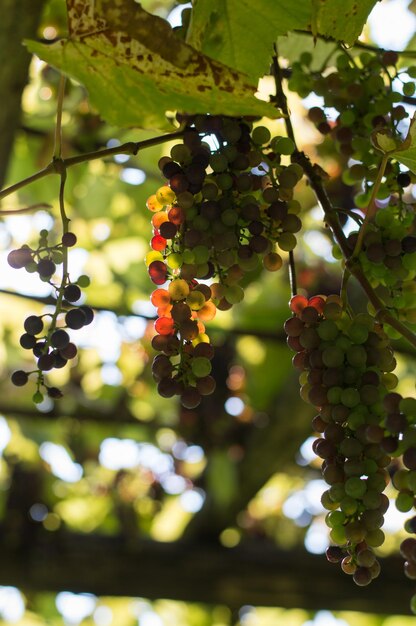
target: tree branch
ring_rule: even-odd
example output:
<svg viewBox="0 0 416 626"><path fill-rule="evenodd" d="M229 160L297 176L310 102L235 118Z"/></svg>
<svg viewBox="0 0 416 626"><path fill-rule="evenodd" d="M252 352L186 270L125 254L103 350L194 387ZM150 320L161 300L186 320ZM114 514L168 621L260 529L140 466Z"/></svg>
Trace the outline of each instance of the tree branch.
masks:
<svg viewBox="0 0 416 626"><path fill-rule="evenodd" d="M75 534L62 531L48 533L39 529L23 551L12 546L6 533L1 533L0 585L13 585L28 591L57 591L88 592L99 595L144 597L153 600L164 598L183 601L226 605L235 610L245 605L291 608L345 610L387 614L408 614L413 584L402 576L402 559L396 557L383 558L381 576L364 589L359 588L335 565L327 563L324 556L311 555L303 550L284 551L263 540L251 541L232 548L225 548L215 543L191 542L163 543L147 540L125 542L122 537L111 537Z"/></svg>
<svg viewBox="0 0 416 626"><path fill-rule="evenodd" d="M0 112L0 188L4 185L15 134L19 126L21 111L21 96L27 81L29 64L32 57L23 45L21 40L35 37L45 0L3 0L1 6L0 35L0 57L3 61L0 65L0 99L1 103Z"/></svg>

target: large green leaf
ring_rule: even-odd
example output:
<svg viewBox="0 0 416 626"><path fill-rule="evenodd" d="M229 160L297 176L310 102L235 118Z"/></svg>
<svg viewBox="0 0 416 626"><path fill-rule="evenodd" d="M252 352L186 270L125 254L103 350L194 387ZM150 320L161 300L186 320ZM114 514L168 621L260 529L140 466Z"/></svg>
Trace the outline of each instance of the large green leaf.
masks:
<svg viewBox="0 0 416 626"><path fill-rule="evenodd" d="M273 44L278 36L286 34L294 29L311 30L314 35L322 35L351 45L360 34L369 13L377 0L273 0L195 0L187 41L194 46L213 58L245 73L253 79L257 79L267 71L273 51Z"/></svg>
<svg viewBox="0 0 416 626"><path fill-rule="evenodd" d="M180 111L192 114L206 112L233 115L264 115L277 118L278 114L273 105L257 99L254 95L256 88L247 78L235 70L207 57L176 37L167 21L148 13L132 0L97 0L94 4L87 0L67 0L70 38L50 45L29 41L28 48L41 58L86 86L92 103L109 123L122 127L138 126L146 128L169 128L166 111Z"/></svg>
<svg viewBox="0 0 416 626"><path fill-rule="evenodd" d="M290 30L307 28L311 21L311 0L252 0L195 0L188 36L189 43L213 58L239 70L255 80L267 72L273 52L273 45L278 35L286 34Z"/></svg>
<svg viewBox="0 0 416 626"><path fill-rule="evenodd" d="M312 0L312 31L315 35L319 34L328 37L344 42L349 45L353 44L361 33L361 32L369 14L378 0Z"/></svg>

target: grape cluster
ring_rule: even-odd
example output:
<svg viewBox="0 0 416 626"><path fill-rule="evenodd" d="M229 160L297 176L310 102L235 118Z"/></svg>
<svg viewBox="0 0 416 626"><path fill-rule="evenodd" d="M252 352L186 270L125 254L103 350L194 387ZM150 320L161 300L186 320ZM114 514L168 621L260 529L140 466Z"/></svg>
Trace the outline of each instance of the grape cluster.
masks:
<svg viewBox="0 0 416 626"><path fill-rule="evenodd" d="M415 89L415 82L407 78L416 78L416 67L397 69L398 56L395 52L371 53L367 51L353 57L341 52L334 61L330 60L325 71L315 71L310 68L312 57L309 53L303 53L298 62L293 64L288 87L304 98L312 92L323 98L323 107L315 106L309 109L308 116L322 134L330 136L339 154L349 161L343 177L345 183L352 184L363 181L364 188L356 198L357 207L362 208L367 206L372 184L376 176L381 157L380 152L372 145L371 136L374 131L381 131L388 134L395 139L401 140L400 122L410 116L401 103L402 93L394 86L401 82L403 86L402 90L405 95L412 95ZM399 164L390 162L387 167L384 181L381 186L379 197L385 198L394 190L401 195L403 188L410 184L411 180L408 173L400 171ZM336 119L332 121L327 112L331 108L338 112Z"/></svg>
<svg viewBox="0 0 416 626"><path fill-rule="evenodd" d="M322 496L322 504L329 511L326 517L331 540L335 545L329 548L327 554L328 560L341 563L342 570L352 575L357 585L367 585L381 571L373 550L384 542L382 527L389 500L383 492L390 480L386 467L391 463L391 454L396 452L383 400L390 397L398 381L393 371L396 363L388 339L381 326L368 315L362 314L350 317L344 309L338 296L306 298L299 295L293 297L290 304L294 316L286 321L285 326L289 346L297 352L292 362L300 371L301 395L304 400L314 405L319 411L313 421L314 430L320 434L313 446L315 453L323 460L322 474L329 487Z"/></svg>
<svg viewBox="0 0 416 626"><path fill-rule="evenodd" d="M342 181L347 185L354 186L359 190L350 209L360 209L365 213L370 202L383 156L373 143L373 133L387 134L394 141L399 142L403 140L401 122L410 116L401 103L403 95L412 95L415 89L416 67L397 69L398 57L395 52L364 52L354 56L340 51L336 57L329 60L325 71L319 72L311 69L312 56L304 52L293 66L289 86L303 97L313 92L322 97L324 105L312 107L308 112L308 117L322 134L332 139L324 143L318 150L334 149L343 167ZM391 158L387 164L374 200L381 203L374 218L367 224L358 259L364 273L383 302L398 318L412 322L416 317L413 304L415 291L414 280L416 273L416 241L413 197L404 191L416 179L412 173L404 171L398 162ZM355 253L358 232L353 232L347 237L351 256ZM333 254L340 259L344 256L336 246ZM337 113L334 120L330 120L334 108ZM360 220L354 212L353 217Z"/></svg>
<svg viewBox="0 0 416 626"><path fill-rule="evenodd" d="M197 406L203 394L211 393L215 386L210 376L212 349L203 323L214 318L217 309L225 311L244 299L244 290L241 284L247 273L256 270L262 265L270 271L277 271L282 265L281 251L292 251L296 244L296 235L301 227L299 203L293 199L293 189L304 174L299 164L288 162L295 147L288 137L271 137L269 130L244 119L200 115L187 120L182 143L173 146L169 155L160 159L159 166L168 183L147 199L147 207L152 213L153 234L150 251L145 260L151 280L160 287L152 295L152 302L157 307L159 317L155 324L154 348L165 353L155 358L153 370L161 394L168 397L179 393L183 406L190 408ZM288 164L282 164L282 156L287 157Z"/></svg>
<svg viewBox="0 0 416 626"><path fill-rule="evenodd" d="M54 282L54 276L58 265L63 265L68 248L74 246L78 240L73 232L65 232L57 245L52 246L48 244L49 232L45 229L40 232L38 248L33 249L26 245L11 251L8 256L8 264L15 269L24 269L30 273L37 273L42 280L49 283L56 291L56 306L54 312L41 315L29 315L24 322L24 332L20 338L20 344L23 349L31 350L36 360L36 369L31 371L17 370L12 373L11 379L13 384L20 387L26 385L31 374L37 376L37 390L33 397L34 403L41 403L44 397L41 388L51 398L62 398L61 390L46 383L44 373L54 369L62 368L77 355L77 347L71 340L68 330L79 329L91 323L94 316L93 310L87 305L75 305L82 297L81 289L89 286L89 278L83 274L75 281L71 281L67 272L63 272L62 280L58 286Z"/></svg>
<svg viewBox="0 0 416 626"><path fill-rule="evenodd" d="M369 281L385 304L397 317L411 322L414 321L414 280L416 276L416 238L414 208L410 206L404 211L396 204L378 210L373 221L368 224L363 240L358 259ZM355 248L358 236L358 231L354 231L348 237L347 242L352 254Z"/></svg>

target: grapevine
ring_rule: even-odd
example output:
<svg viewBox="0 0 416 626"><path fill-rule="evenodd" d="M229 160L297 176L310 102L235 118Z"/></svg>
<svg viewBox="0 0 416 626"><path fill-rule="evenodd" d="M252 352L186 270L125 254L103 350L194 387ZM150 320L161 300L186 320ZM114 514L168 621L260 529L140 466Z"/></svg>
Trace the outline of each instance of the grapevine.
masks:
<svg viewBox="0 0 416 626"><path fill-rule="evenodd" d="M79 353L72 333L94 322L94 307L84 303L82 290L90 285L87 275L72 278L68 253L77 243L77 234L71 230L65 200L67 169L78 164L119 154L137 155L144 148L176 141L158 162L160 182L145 204L151 217L152 234L144 261L153 290L149 298L155 310L152 374L161 398L179 397L183 408L193 410L217 389L212 365L215 351L208 326L218 313L229 310L243 302L246 290L262 270L273 272L288 268L291 289L290 314L284 325L288 347L295 352L292 363L299 374L300 396L315 408L313 451L322 462L321 469L327 488L322 497L329 534L328 561L339 564L358 586L368 586L381 572L376 550L384 543L383 523L390 502L385 492L391 483L397 492L396 508L411 515L404 528L410 534L416 535L416 414L416 398L401 396L392 340L400 336L416 347L416 337L409 325L416 323L416 217L411 185L416 182L416 174L398 158L412 127L403 98L414 96L416 68L403 65L397 53L378 50L348 50L338 44L319 71L312 68L313 56L305 51L283 72L276 46L270 67L276 90L270 98L284 118L279 134L272 134L267 123L256 117L176 113L177 130L166 135L63 159L61 129L64 83L60 86L53 158L46 168L0 192L0 199L52 173L59 176L59 233L42 229L37 242L9 251L8 262L14 270L35 274L52 288L53 311L24 319L20 348L33 351L34 369L13 371L10 381L19 388L34 380L33 402L40 404L46 396L58 401L64 392L48 383L48 372L67 366ZM303 233L303 213L296 194L301 184L310 186L324 214L324 228L343 273L339 293L311 295L299 285L295 255ZM299 149L287 99L286 88L302 97L320 98L321 104L309 108L308 120L323 138L312 158ZM343 167L342 182L351 191L352 205L337 208L326 186L328 176L312 159L331 153ZM416 538L408 537L401 544L405 576L416 581ZM367 296L367 311L357 311L349 296L349 281L358 283ZM416 614L416 593L410 601Z"/></svg>

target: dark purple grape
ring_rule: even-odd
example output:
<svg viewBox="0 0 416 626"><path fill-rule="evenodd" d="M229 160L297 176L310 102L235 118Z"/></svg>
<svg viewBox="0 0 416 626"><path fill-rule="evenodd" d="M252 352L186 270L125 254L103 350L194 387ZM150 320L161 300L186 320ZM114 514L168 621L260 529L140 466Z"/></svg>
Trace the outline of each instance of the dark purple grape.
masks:
<svg viewBox="0 0 416 626"><path fill-rule="evenodd" d="M24 327L27 333L31 335L36 335L43 331L44 326L42 318L34 315L30 315L24 322Z"/></svg>
<svg viewBox="0 0 416 626"><path fill-rule="evenodd" d="M94 312L92 308L86 305L83 305L77 308L84 313L86 320L85 325L88 325L93 321L94 317Z"/></svg>
<svg viewBox="0 0 416 626"><path fill-rule="evenodd" d="M412 236L406 236L402 241L402 249L404 253L412 253L416 251L416 237Z"/></svg>
<svg viewBox="0 0 416 626"><path fill-rule="evenodd" d="M54 358L53 354L43 354L39 357L37 365L39 369L43 371L47 371L52 369L54 366Z"/></svg>
<svg viewBox="0 0 416 626"><path fill-rule="evenodd" d="M176 383L173 379L168 377L165 377L160 379L157 386L158 392L160 396L166 398L170 398L174 396L177 392L177 387Z"/></svg>
<svg viewBox="0 0 416 626"><path fill-rule="evenodd" d="M72 329L79 329L83 327L86 323L86 317L83 311L75 308L67 312L65 316L65 322L67 326Z"/></svg>
<svg viewBox="0 0 416 626"><path fill-rule="evenodd" d="M37 266L37 270L40 276L46 278L52 276L56 270L56 266L54 262L52 260L48 259L42 259L38 262Z"/></svg>
<svg viewBox="0 0 416 626"><path fill-rule="evenodd" d="M24 333L20 338L20 345L25 349L33 349L36 344L36 339L34 335L28 333Z"/></svg>
<svg viewBox="0 0 416 626"><path fill-rule="evenodd" d="M51 336L51 345L55 348L62 349L60 348L65 348L68 344L70 340L69 334L64 330L62 329L58 329L53 332Z"/></svg>
<svg viewBox="0 0 416 626"><path fill-rule="evenodd" d="M200 405L201 399L201 395L195 387L186 387L183 391L181 395L181 404L186 408L191 409L195 408Z"/></svg>
<svg viewBox="0 0 416 626"><path fill-rule="evenodd" d="M14 385L17 386L24 386L28 381L28 375L25 371L21 370L16 370L18 371L13 372L11 376L11 380Z"/></svg>
<svg viewBox="0 0 416 626"><path fill-rule="evenodd" d="M33 353L35 357L39 357L43 354L45 349L46 343L45 341L38 341L34 347L33 348Z"/></svg>
<svg viewBox="0 0 416 626"><path fill-rule="evenodd" d="M62 245L66 247L70 247L74 246L77 242L77 238L75 234L71 232L68 232L63 234L62 239Z"/></svg>
<svg viewBox="0 0 416 626"><path fill-rule="evenodd" d="M70 342L65 348L60 349L59 352L62 358L67 359L67 360L75 358L77 354L77 348L74 344Z"/></svg>
<svg viewBox="0 0 416 626"><path fill-rule="evenodd" d="M12 250L8 255L7 259L8 263L11 267L15 269L19 269L24 267L32 261L32 254L30 248L21 248L16 250Z"/></svg>
<svg viewBox="0 0 416 626"><path fill-rule="evenodd" d="M66 363L67 365L68 360L62 357L60 353L58 351L54 350L52 354L53 354L54 360L54 368L60 369L61 368L65 367Z"/></svg>
<svg viewBox="0 0 416 626"><path fill-rule="evenodd" d="M159 229L160 235L166 239L172 239L176 234L178 230L178 226L169 221L165 221L167 222L162 223Z"/></svg>
<svg viewBox="0 0 416 626"><path fill-rule="evenodd" d="M56 387L47 387L47 394L50 398L57 399L58 399L64 396L61 390Z"/></svg>
<svg viewBox="0 0 416 626"><path fill-rule="evenodd" d="M64 292L64 298L69 302L74 302L78 301L81 297L81 290L78 285L74 284L70 284L65 287Z"/></svg>

